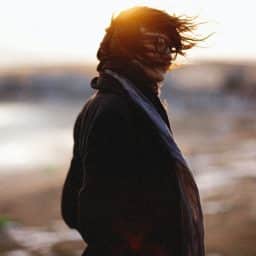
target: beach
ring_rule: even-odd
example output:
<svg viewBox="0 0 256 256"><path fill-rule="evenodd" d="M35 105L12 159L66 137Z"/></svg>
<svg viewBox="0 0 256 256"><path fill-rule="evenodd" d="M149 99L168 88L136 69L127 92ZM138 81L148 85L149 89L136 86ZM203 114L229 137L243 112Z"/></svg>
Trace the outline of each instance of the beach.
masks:
<svg viewBox="0 0 256 256"><path fill-rule="evenodd" d="M193 96L189 95L174 95L172 100L168 100L169 106L168 112L176 140L193 170L200 192L205 220L205 232L206 250L208 256L250 256L256 255L255 239L256 235L256 206L255 202L256 182L256 143L255 139L256 131L256 120L254 115L255 105L243 99L215 94L208 94L201 98L197 95ZM60 217L60 201L62 188L72 155L72 128L76 115L84 102L80 101L75 104L66 102L53 105L49 102L40 104L33 103L25 109L43 109L47 106L49 111L41 112L40 120L44 120L43 125L37 123L30 112L27 116L35 121L29 123L37 129L28 133L23 119L24 128L20 133L28 139L24 140L24 148L23 155L27 156L32 151L28 146L34 144L37 151L33 156L32 163L28 169L21 165L15 169L2 167L0 179L0 255L8 256L45 255L80 255L86 246L77 232L68 228ZM39 139L40 148L30 135L34 132ZM43 154L44 156L51 155L47 160L39 158ZM8 130L13 125L10 118ZM4 155L14 151L2 151ZM47 133L50 139L46 141L44 140ZM8 161L19 161L18 157ZM21 110L20 105L15 111ZM59 119L54 118L59 115ZM30 140L30 144L26 144Z"/></svg>
<svg viewBox="0 0 256 256"><path fill-rule="evenodd" d="M5 238L0 240L0 255L13 255L8 253L21 251L25 253L24 255L79 255L86 246L76 231L72 231L66 226L61 218L60 211L60 199L61 191L65 176L63 171L56 171L56 173L50 176L43 173L33 173L30 175L18 175L14 177L9 177L1 180L0 207L0 211L4 216L8 216L8 219L13 221L2 226L0 237ZM207 255L238 255L256 255L255 241L256 233L256 206L255 202L256 184L256 178L242 178L231 184L215 189L209 197L203 199L203 208L205 219L205 232ZM24 240L31 240L37 238L32 245L27 244ZM52 235L46 243L44 238L48 233ZM14 190L8 190L7 186L17 188ZM23 232L22 239L20 237L20 232ZM28 183L33 186L27 186ZM55 238L59 235L59 239ZM4 181L5 186L2 185ZM10 224L13 222L17 224Z"/></svg>

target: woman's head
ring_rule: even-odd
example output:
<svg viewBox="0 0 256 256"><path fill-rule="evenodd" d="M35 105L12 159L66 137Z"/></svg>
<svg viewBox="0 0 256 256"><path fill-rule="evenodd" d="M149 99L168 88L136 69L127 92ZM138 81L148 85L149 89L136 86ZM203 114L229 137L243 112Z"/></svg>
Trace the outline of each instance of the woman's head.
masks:
<svg viewBox="0 0 256 256"><path fill-rule="evenodd" d="M185 34L192 32L197 28L193 18L180 17L175 15L171 15L164 11L152 8L141 6L143 7L134 7L123 11L117 16L113 18L110 25L106 30L106 34L101 44L101 46L98 52L98 58L103 57L103 47L105 54L113 55L113 56L117 55L127 56L127 58L139 53L144 50L142 42L143 34L142 28L146 29L147 31L161 33L167 36L170 41L170 47L173 55L175 56L179 54L184 55L186 51L194 46L200 40L194 36L189 36Z"/></svg>
<svg viewBox="0 0 256 256"><path fill-rule="evenodd" d="M185 55L185 52L195 46L199 39L194 36L187 35L196 29L196 25L193 18L179 17L157 9L146 7L134 7L123 11L117 16L112 18L110 26L106 30L106 34L102 41L97 54L98 59L102 62L111 60L111 58L119 58L126 59L135 63L147 70L150 70L156 73L166 72L172 62L176 59L177 55ZM162 80L161 75L160 74L156 80Z"/></svg>

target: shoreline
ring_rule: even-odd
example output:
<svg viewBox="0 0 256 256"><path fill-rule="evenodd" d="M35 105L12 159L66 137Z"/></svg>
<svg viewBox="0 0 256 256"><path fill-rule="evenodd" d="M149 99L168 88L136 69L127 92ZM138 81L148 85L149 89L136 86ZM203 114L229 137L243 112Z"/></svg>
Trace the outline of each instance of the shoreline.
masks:
<svg viewBox="0 0 256 256"><path fill-rule="evenodd" d="M208 253L219 253L215 255L244 255L256 255L256 249L254 245L256 236L256 205L254 198L256 191L256 178L252 177L245 177L236 179L236 182L215 188L212 192L202 199L203 210L205 218L205 230L206 248ZM60 202L61 190L65 180L66 171L58 170L53 173L37 172L27 174L11 175L0 179L0 211L2 216L6 216L7 220L16 222L21 229L26 230L34 229L34 232L41 232L45 229L59 234L65 232L71 236L75 233L67 227L61 218L60 211ZM73 251L80 250L86 246L77 233L75 238L68 238L62 242L58 241L58 245L51 245L57 247L61 251L69 245L69 250ZM62 230L53 231L56 224ZM3 249L0 242L0 252ZM11 190L8 187L16 188Z"/></svg>

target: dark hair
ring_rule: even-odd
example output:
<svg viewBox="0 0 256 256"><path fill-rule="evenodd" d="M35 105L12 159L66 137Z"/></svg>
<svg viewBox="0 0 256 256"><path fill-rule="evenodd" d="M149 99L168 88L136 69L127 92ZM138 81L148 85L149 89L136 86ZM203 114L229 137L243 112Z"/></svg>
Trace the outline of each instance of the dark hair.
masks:
<svg viewBox="0 0 256 256"><path fill-rule="evenodd" d="M140 50L138 42L141 35L140 26L142 26L153 31L165 33L170 38L172 50L176 58L179 55L185 55L186 50L190 49L196 45L200 41L204 40L206 38L199 38L192 33L199 26L195 21L195 17L170 15L164 11L152 8L141 6L143 7L134 7L123 11L116 17L112 17L111 24L106 30L106 34L101 43L97 56L100 61L104 61L104 58L115 57L124 57L131 58Z"/></svg>

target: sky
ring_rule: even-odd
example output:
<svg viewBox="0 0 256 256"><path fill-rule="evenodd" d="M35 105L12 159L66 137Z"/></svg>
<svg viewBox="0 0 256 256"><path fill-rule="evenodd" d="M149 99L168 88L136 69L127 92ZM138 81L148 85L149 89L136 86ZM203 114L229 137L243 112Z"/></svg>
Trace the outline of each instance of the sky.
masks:
<svg viewBox="0 0 256 256"><path fill-rule="evenodd" d="M253 1L249 0L238 1L224 0L174 0L135 1L131 0L127 1L118 0L114 1L91 0L0 0L0 67L5 67L23 65L46 64L60 62L95 62L97 49L104 34L104 30L110 23L111 16L117 14L120 10L137 5L144 5L161 9L173 14L182 15L199 16L198 21L208 22L198 30L198 34L207 35L214 32L214 35L199 47L192 50L188 54L186 58L190 60L204 59L217 60L221 59L230 60L256 60L256 35L254 26L256 23L256 18L255 11L253 7Z"/></svg>

